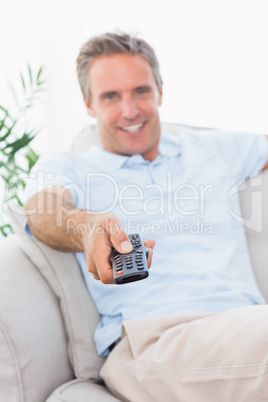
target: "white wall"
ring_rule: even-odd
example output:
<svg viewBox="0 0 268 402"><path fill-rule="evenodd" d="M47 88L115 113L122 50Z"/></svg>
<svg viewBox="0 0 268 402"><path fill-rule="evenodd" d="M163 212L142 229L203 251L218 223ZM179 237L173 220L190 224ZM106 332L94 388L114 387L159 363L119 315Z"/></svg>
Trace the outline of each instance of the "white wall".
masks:
<svg viewBox="0 0 268 402"><path fill-rule="evenodd" d="M10 91L6 83L6 77L15 85L19 85L19 71L25 67L27 60L36 70L42 63L45 67L46 91L43 95L43 102L35 109L34 118L37 126L45 126L34 142L34 148L41 154L50 150L69 149L73 137L82 128L91 121L85 110L76 77L75 62L80 47L90 36L117 28L130 32L138 32L153 45L159 58L164 82L164 103L161 109L161 118L165 121L179 122L199 126L207 126L264 133L268 132L267 112L268 108L268 82L267 78L268 66L267 47L268 37L268 0L134 0L48 0L44 1L32 0L0 0L1 19L0 30L1 51L0 56L0 105L12 105Z"/></svg>

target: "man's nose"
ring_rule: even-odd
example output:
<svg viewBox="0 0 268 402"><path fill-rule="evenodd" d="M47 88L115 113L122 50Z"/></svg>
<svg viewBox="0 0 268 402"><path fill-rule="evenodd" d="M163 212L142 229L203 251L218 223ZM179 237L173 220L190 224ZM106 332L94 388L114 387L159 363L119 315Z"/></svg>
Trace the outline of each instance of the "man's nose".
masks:
<svg viewBox="0 0 268 402"><path fill-rule="evenodd" d="M122 117L123 117L127 119L132 120L138 115L138 109L134 99L131 97L127 97L129 98L122 99Z"/></svg>

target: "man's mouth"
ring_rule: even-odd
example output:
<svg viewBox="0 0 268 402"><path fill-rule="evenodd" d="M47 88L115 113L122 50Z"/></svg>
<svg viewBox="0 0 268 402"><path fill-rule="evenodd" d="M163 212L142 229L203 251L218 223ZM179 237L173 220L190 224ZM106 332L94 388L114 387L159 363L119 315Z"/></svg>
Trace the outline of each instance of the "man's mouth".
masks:
<svg viewBox="0 0 268 402"><path fill-rule="evenodd" d="M121 129L122 130L129 133L135 133L141 130L145 124L145 122L137 124L130 126L120 127Z"/></svg>

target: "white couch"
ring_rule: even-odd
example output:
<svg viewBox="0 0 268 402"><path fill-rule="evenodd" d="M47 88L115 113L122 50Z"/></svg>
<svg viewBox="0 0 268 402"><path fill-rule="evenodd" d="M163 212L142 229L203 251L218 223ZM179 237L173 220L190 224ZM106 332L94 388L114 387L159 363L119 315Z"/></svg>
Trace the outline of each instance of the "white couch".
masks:
<svg viewBox="0 0 268 402"><path fill-rule="evenodd" d="M99 319L98 314L87 290L79 267L73 254L57 252L24 233L25 215L11 211L11 218L16 234L0 240L1 259L0 268L0 402L89 402L119 401L111 395L101 382L98 372L104 360L96 354L93 339L93 333ZM251 256L257 282L266 300L268 301L268 276L266 263L268 256L268 170L253 179L247 180L240 192L242 211ZM82 132L75 141L73 151L78 152L99 141L96 128L92 127ZM182 125L163 125L163 130L179 135Z"/></svg>

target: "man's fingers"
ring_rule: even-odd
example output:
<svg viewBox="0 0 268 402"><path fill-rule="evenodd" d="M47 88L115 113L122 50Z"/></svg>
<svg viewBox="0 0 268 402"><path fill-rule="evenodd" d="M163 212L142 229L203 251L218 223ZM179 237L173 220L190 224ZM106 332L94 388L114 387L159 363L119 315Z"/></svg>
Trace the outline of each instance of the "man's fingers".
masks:
<svg viewBox="0 0 268 402"><path fill-rule="evenodd" d="M87 261L87 265L88 271L92 274L94 278L106 284L110 284L114 283L113 275L113 271L109 261L109 257L111 253L111 246L110 241L108 236L99 235L95 235L94 240L91 245L88 252Z"/></svg>
<svg viewBox="0 0 268 402"><path fill-rule="evenodd" d="M113 272L111 265L109 261L109 257L111 253L111 249L110 245L101 246L96 248L98 249L94 251L93 260L94 261L97 272L101 281L105 284L110 284L114 283Z"/></svg>
<svg viewBox="0 0 268 402"><path fill-rule="evenodd" d="M155 241L151 239L149 240L144 241L144 246L148 248L149 256L148 254L147 264L148 268L150 268L152 263L153 249L155 246Z"/></svg>
<svg viewBox="0 0 268 402"><path fill-rule="evenodd" d="M87 268L88 272L90 272L92 274L94 278L98 280L100 279L95 265L92 258L90 254L87 254L85 251L85 255L87 263Z"/></svg>
<svg viewBox="0 0 268 402"><path fill-rule="evenodd" d="M98 221L94 228L94 231L89 238L84 237L84 251L86 255L88 270L96 280L100 280L103 284L114 284L113 270L110 263L109 258L111 251L111 247L114 247L120 254L126 254L133 251L133 247L127 235L122 228L123 226L119 219L114 214L108 214L104 216L98 216ZM151 265L152 261L153 249L155 245L155 240L148 240L143 243L148 249L149 253L147 261L148 269Z"/></svg>
<svg viewBox="0 0 268 402"><path fill-rule="evenodd" d="M151 239L144 241L144 243L145 247L153 249L155 246L155 240Z"/></svg>
<svg viewBox="0 0 268 402"><path fill-rule="evenodd" d="M150 268L152 263L153 250L151 248L149 249L148 250L149 253L147 263L148 268Z"/></svg>

